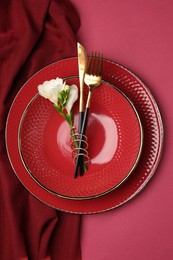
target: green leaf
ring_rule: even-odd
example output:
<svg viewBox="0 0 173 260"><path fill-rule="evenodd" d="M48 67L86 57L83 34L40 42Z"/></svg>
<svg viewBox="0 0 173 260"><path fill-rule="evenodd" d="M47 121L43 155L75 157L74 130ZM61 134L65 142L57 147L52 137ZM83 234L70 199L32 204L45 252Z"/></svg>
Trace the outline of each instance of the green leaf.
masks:
<svg viewBox="0 0 173 260"><path fill-rule="evenodd" d="M56 110L57 110L61 115L62 111L59 106L58 106L54 104L55 105L53 105Z"/></svg>
<svg viewBox="0 0 173 260"><path fill-rule="evenodd" d="M65 89L67 90L62 90L58 95L58 102L64 107L65 107L68 100L69 95L70 91L70 89Z"/></svg>

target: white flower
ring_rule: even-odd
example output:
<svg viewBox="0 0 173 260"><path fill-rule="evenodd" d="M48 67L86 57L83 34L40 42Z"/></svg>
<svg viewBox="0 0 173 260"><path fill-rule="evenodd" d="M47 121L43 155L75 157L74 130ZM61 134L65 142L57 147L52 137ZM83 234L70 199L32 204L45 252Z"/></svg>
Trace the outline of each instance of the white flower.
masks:
<svg viewBox="0 0 173 260"><path fill-rule="evenodd" d="M65 107L69 115L75 101L77 100L78 96L78 89L76 85L69 86L64 82L63 84L63 80L61 78L57 78L49 81L45 81L43 84L38 85L38 88L39 94L45 98L49 99L50 101L56 105L57 105L58 101L58 94L63 90L67 91L66 90L70 89L69 95Z"/></svg>

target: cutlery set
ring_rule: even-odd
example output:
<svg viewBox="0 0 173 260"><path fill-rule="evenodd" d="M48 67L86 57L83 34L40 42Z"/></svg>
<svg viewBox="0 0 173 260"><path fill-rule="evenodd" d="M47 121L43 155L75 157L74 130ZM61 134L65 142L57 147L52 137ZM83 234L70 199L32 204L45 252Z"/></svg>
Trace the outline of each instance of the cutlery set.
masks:
<svg viewBox="0 0 173 260"><path fill-rule="evenodd" d="M76 165L74 174L74 178L76 178L78 173L79 167L80 169L80 175L81 177L84 173L85 169L84 157L85 155L88 159L88 155L84 154L83 151L83 145L84 141L86 138L85 134L87 125L88 118L91 101L92 92L94 88L101 85L102 77L102 65L103 55L99 53L95 52L92 52L92 54L89 59L88 64L87 63L87 55L84 47L79 43L77 43L78 53L78 63L79 75L80 91L79 110L79 114L78 129L79 133L78 152L76 161ZM85 111L84 110L84 83L88 86L89 90L86 104Z"/></svg>

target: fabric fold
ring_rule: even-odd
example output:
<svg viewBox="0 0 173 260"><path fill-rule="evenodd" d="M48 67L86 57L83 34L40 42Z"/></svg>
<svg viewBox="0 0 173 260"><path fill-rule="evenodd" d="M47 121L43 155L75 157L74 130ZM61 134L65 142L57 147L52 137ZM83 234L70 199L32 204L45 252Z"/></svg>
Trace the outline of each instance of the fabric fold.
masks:
<svg viewBox="0 0 173 260"><path fill-rule="evenodd" d="M9 109L15 96L22 86L32 75L45 66L60 59L73 56L76 56L76 42L75 35L80 25L79 17L70 2L66 1L46 0L9 0L0 2L0 109L0 203L1 209L0 214L0 259L4 260L8 259L13 260L23 259L40 260L46 259L77 260L81 260L80 243L80 216L56 211L32 196L19 181L15 175L9 163L5 146L5 125Z"/></svg>

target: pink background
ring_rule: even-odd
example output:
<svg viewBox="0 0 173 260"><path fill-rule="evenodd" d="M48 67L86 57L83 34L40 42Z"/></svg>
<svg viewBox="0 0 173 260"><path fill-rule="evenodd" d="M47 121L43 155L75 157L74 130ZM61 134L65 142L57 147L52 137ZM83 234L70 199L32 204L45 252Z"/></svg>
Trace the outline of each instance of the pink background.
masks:
<svg viewBox="0 0 173 260"><path fill-rule="evenodd" d="M154 176L143 190L134 198L129 202L118 208L102 214L83 216L82 233L82 248L83 260L173 260L173 254L173 151L172 147L173 143L173 103L172 99L173 89L173 0L122 0L88 0L84 1L78 0L72 0L81 18L81 27L78 33L78 40L86 47L88 54L93 50L102 51L105 57L121 64L134 72L150 89L159 107L163 119L165 134L164 148L160 163L156 171Z"/></svg>

